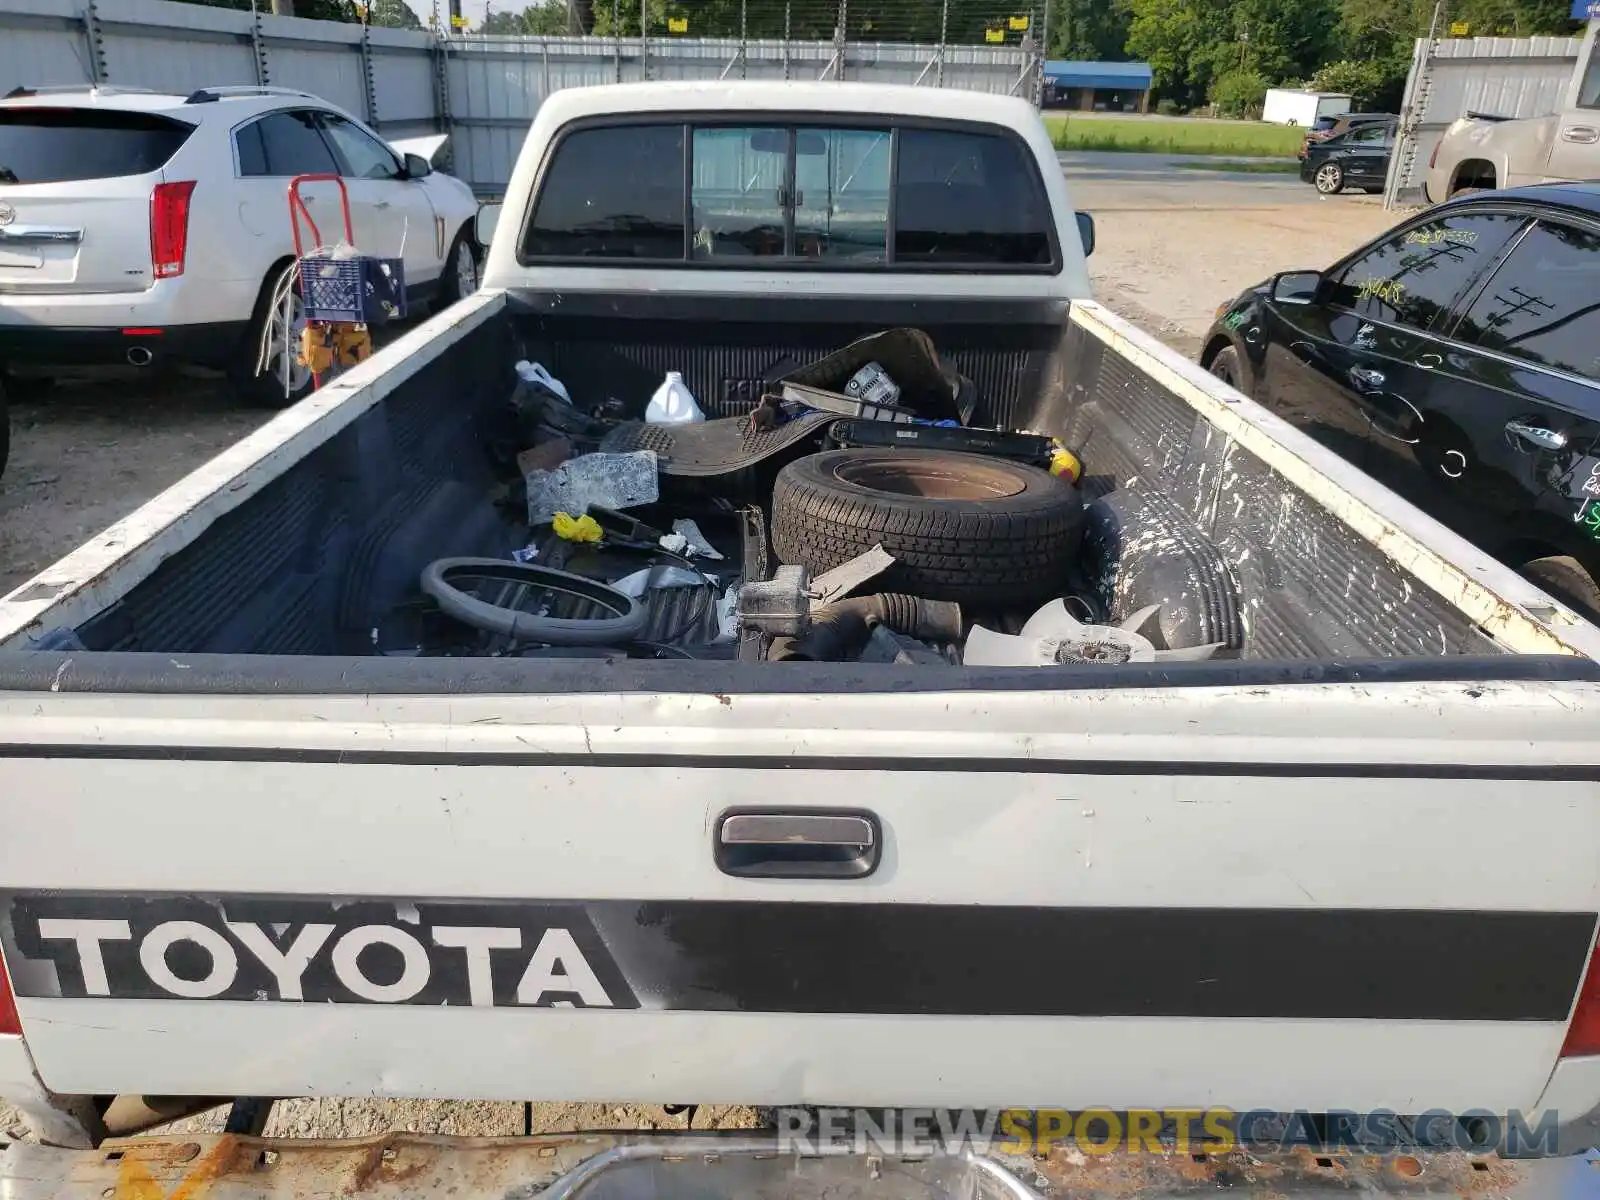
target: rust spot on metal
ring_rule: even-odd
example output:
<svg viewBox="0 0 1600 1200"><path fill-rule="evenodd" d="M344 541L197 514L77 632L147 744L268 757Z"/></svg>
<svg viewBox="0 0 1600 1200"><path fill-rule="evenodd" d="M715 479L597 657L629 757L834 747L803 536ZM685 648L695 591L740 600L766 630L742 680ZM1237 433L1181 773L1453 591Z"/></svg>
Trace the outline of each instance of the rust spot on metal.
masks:
<svg viewBox="0 0 1600 1200"><path fill-rule="evenodd" d="M236 1158L242 1148L236 1137L222 1136L202 1158L199 1144L191 1142L174 1144L162 1142L146 1145L124 1147L124 1156L119 1160L117 1180L112 1192L117 1200L203 1200L215 1182L232 1167ZM158 1163L164 1168L191 1162L195 1164L183 1171L175 1186L170 1188L157 1180L150 1164Z"/></svg>
<svg viewBox="0 0 1600 1200"><path fill-rule="evenodd" d="M713 693L720 704L725 707L731 707L732 701L730 695L719 693Z"/></svg>
<svg viewBox="0 0 1600 1200"><path fill-rule="evenodd" d="M1422 1173L1422 1165L1416 1157L1409 1155L1402 1155L1395 1158L1393 1163L1396 1173L1404 1177L1411 1178L1419 1177Z"/></svg>

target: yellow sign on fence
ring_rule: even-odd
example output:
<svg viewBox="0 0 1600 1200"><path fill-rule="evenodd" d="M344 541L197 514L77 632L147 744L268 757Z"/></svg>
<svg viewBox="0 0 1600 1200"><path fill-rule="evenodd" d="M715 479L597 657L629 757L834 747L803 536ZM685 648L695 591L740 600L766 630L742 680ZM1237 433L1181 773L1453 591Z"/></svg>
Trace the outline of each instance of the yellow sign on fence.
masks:
<svg viewBox="0 0 1600 1200"><path fill-rule="evenodd" d="M998 28L989 28L985 30L985 41L991 43L1003 43L1005 36L1005 31Z"/></svg>
<svg viewBox="0 0 1600 1200"><path fill-rule="evenodd" d="M1026 15L1020 16L1011 16L1008 20L1009 30L1016 32L1024 32L1028 30L1030 25L1030 18Z"/></svg>
<svg viewBox="0 0 1600 1200"><path fill-rule="evenodd" d="M1450 35L1454 37L1464 37L1468 35L1470 31L1470 24L1467 22L1452 22L1449 28Z"/></svg>
<svg viewBox="0 0 1600 1200"><path fill-rule="evenodd" d="M464 16L452 15L450 21L452 28L460 30L465 30L468 26L468 20Z"/></svg>
<svg viewBox="0 0 1600 1200"><path fill-rule="evenodd" d="M667 19L667 28L669 33L678 34L684 34L688 32L689 25L689 21L687 17L669 17Z"/></svg>

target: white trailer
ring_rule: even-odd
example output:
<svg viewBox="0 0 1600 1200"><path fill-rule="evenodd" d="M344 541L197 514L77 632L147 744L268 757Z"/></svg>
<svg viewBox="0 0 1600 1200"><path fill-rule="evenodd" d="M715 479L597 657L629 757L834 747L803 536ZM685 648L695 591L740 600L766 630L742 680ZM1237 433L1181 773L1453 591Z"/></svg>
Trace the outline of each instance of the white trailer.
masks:
<svg viewBox="0 0 1600 1200"><path fill-rule="evenodd" d="M1296 89L1277 88L1266 91L1261 120L1268 122L1310 128L1319 117L1350 112L1351 97L1346 94L1307 91Z"/></svg>

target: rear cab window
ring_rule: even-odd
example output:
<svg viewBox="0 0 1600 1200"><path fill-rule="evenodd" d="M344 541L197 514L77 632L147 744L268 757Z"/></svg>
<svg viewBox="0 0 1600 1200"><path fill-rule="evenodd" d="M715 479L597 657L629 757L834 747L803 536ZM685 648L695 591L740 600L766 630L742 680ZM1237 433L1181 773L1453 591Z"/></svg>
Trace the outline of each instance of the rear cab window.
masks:
<svg viewBox="0 0 1600 1200"><path fill-rule="evenodd" d="M1061 269L1049 207L1033 157L1021 140L1003 132L964 127L916 127L838 117L755 123L701 120L670 124L612 123L576 128L562 135L544 171L518 256L523 263L596 258L731 268L751 267L1038 272Z"/></svg>
<svg viewBox="0 0 1600 1200"><path fill-rule="evenodd" d="M196 126L156 114L87 108L15 107L0 107L0 186L71 182L145 175L160 170L186 142Z"/></svg>

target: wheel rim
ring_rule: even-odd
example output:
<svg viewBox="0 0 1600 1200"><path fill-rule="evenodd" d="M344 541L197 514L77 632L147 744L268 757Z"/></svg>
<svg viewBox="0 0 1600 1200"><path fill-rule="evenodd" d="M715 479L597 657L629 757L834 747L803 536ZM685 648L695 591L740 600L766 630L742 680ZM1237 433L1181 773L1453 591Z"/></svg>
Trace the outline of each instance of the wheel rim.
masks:
<svg viewBox="0 0 1600 1200"><path fill-rule="evenodd" d="M1340 175L1339 168L1329 165L1320 168L1317 174L1317 182L1320 189L1327 191L1331 191L1337 188Z"/></svg>
<svg viewBox="0 0 1600 1200"><path fill-rule="evenodd" d="M297 349L301 333L306 324L303 305L300 297L292 288L274 308L269 324L268 345L266 360L268 374L278 382L286 398L299 392L310 382L311 374L309 369L298 361Z"/></svg>
<svg viewBox="0 0 1600 1200"><path fill-rule="evenodd" d="M1023 492L1026 483L1015 473L977 461L973 463L955 462L945 458L920 459L908 455L894 454L888 460L878 457L844 459L833 464L832 476L841 482L885 494L939 500L963 500L976 501L1008 498Z"/></svg>
<svg viewBox="0 0 1600 1200"><path fill-rule="evenodd" d="M479 286L477 263L470 246L464 240L457 246L455 264L458 299L465 299L474 293Z"/></svg>
<svg viewBox="0 0 1600 1200"><path fill-rule="evenodd" d="M1223 359L1219 358L1212 363L1211 370L1212 375L1233 387L1235 383L1234 375L1230 365Z"/></svg>

